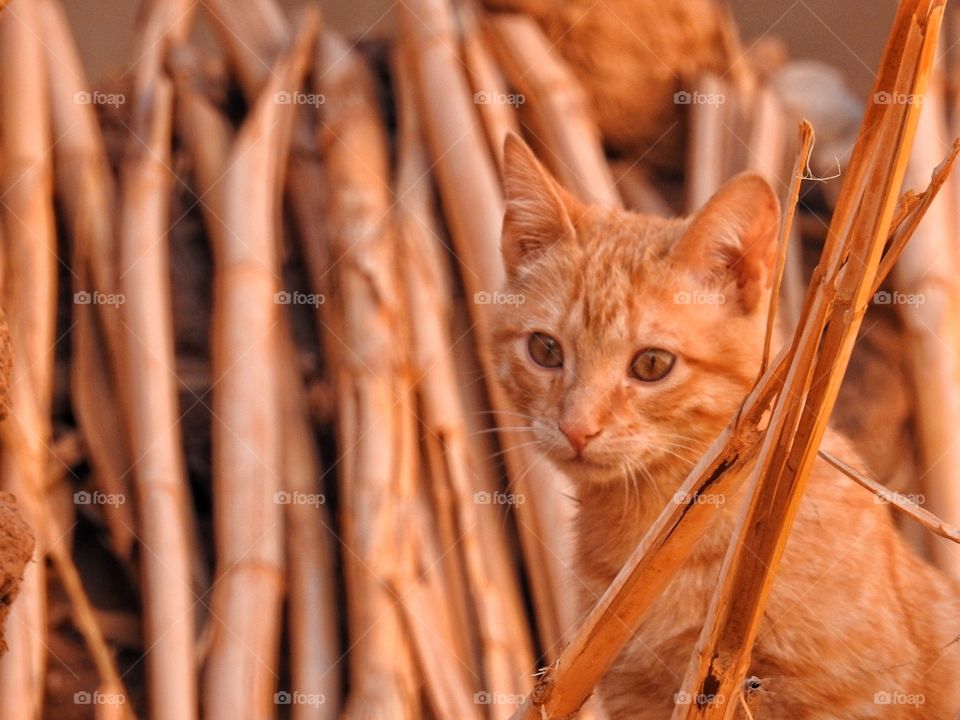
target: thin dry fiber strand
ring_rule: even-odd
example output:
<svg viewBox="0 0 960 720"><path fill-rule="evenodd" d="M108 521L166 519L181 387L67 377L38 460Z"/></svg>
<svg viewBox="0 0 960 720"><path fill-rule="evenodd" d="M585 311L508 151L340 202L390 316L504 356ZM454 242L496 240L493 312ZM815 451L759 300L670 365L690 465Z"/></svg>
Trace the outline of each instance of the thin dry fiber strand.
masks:
<svg viewBox="0 0 960 720"><path fill-rule="evenodd" d="M585 93L574 75L555 51L551 42L533 18L520 15L493 15L488 22L489 33L507 78L524 100L522 106L529 116L531 125L526 128L547 164L564 186L585 201L615 207L621 204L611 172L602 148L599 131L589 113Z"/></svg>
<svg viewBox="0 0 960 720"><path fill-rule="evenodd" d="M122 403L133 461L132 474L138 512L144 603L144 641L150 649L146 660L150 717L188 719L197 717L197 670L193 646L195 597L192 584L190 510L177 398L178 385L174 347L168 242L169 204L173 181L170 155L173 102L172 82L163 72L163 57L167 43L183 43L189 20L189 3L147 3L138 36L139 59L132 69L131 117L120 174L119 251L116 286L125 301L119 305L122 355L120 383L125 389Z"/></svg>
<svg viewBox="0 0 960 720"><path fill-rule="evenodd" d="M527 704L515 715L520 720L563 717L576 712L637 627L646 609L686 558L697 540L709 525L714 513L693 502L666 508L560 658L535 687ZM904 153L894 138L899 137L910 118L884 116L884 123L872 134L864 134L850 168L847 186L837 210L839 221L824 251L825 262L810 287L818 287L821 278L835 278L846 257L844 238L857 229L860 243L872 242L872 269L888 270L893 259L888 256L881 263L879 255L893 211L893 193L903 172ZM757 383L736 417L689 475L681 490L690 499L705 493L729 494L743 481L741 470L757 453L764 434L760 427L771 402L782 388L799 346L799 336L793 347L785 349ZM835 284L824 284L823 290L809 298L803 320L814 317L817 322L801 322L805 341L822 331L840 288ZM829 317L837 327L819 360L830 366L841 350L846 354L854 336L854 312L841 319ZM874 202L883 204L883 212L862 214L863 221L877 224L863 229L849 222L865 184L872 179L884 192L871 195ZM915 229L914 214L923 204L912 198L903 203L914 208L897 213L898 223L889 249L898 251L903 248L903 234ZM847 274L845 282L859 284L854 296L862 306L866 293L874 293L882 278L871 273L866 279ZM880 178L867 178L864 165L882 149L900 155L879 169ZM891 83L890 74L898 69L899 50L895 47L887 52L883 82ZM911 19L902 9L892 38L902 41L908 34L895 32ZM874 127L880 120L880 111L872 105L863 126ZM809 369L818 356L804 344L803 361ZM928 193L933 195L943 183L943 176L931 183ZM920 62L916 59L904 61L911 75Z"/></svg>
<svg viewBox="0 0 960 720"><path fill-rule="evenodd" d="M893 273L892 284L896 294L887 293L886 299L894 303L906 328L913 385L917 400L917 421L921 461L920 466L921 490L931 511L951 522L960 522L960 448L956 441L956 430L960 425L960 361L953 350L960 347L959 309L955 256L956 198L950 193L943 193L930 208L928 220L918 229L912 242L904 251ZM943 75L939 71L931 77L930 87L924 98L917 136L907 173L908 184L915 185L922 181L927 168L937 161L948 143ZM931 538L934 561L943 569L960 579L960 553L951 545Z"/></svg>
<svg viewBox="0 0 960 720"><path fill-rule="evenodd" d="M413 92L410 60L400 51L395 62L396 95L400 118L396 214L399 234L400 266L410 317L418 319L410 325L414 369L418 380L417 394L429 465L429 479L438 513L449 530L444 547L451 547L448 580L466 589L464 628L476 628L482 683L476 681L471 692L494 688L503 693L520 694L533 661L527 622L499 513L493 507L476 505L477 494L495 492L476 471L477 458L470 456L463 404L452 350L450 280L447 276L446 258L433 215L433 194ZM493 705L492 714L510 716L508 704ZM438 717L461 717L460 713L438 712Z"/></svg>
<svg viewBox="0 0 960 720"><path fill-rule="evenodd" d="M284 88L299 86L319 22L315 12L303 15L298 33L291 46L275 65L230 149L214 207L223 211L222 243L215 243L215 290L213 336L213 376L214 527L218 564L213 596L212 617L213 639L204 674L205 688L203 701L206 717L214 720L273 716L280 638L280 617L284 577L283 512L277 496L283 489L283 440L281 434L280 358L276 340L279 307L274 298L280 287L278 253L279 178L284 168L293 106L275 101Z"/></svg>
<svg viewBox="0 0 960 720"><path fill-rule="evenodd" d="M677 706L673 718L731 718L738 703L723 703L720 698L737 698L747 671L760 619L834 403L868 302L891 224L920 110L913 104L870 105L832 223L827 245L842 249L830 261L823 286L812 285L806 310L808 321L799 327L787 380L777 400L753 476L753 492L732 539L707 618L683 684L685 692L709 693L708 702ZM875 91L922 95L932 59L944 7L902 3L896 30L909 27L909 33L891 38ZM862 262L843 263L850 254ZM897 56L897 65L888 61Z"/></svg>
<svg viewBox="0 0 960 720"><path fill-rule="evenodd" d="M78 103L76 98L90 91L63 9L57 0L42 0L39 4L42 10L53 133L59 140L54 146L55 187L72 243L71 268L74 274L73 291L90 300L94 291L105 299L116 295L114 204L116 193L94 104ZM71 333L71 402L92 467L95 486L106 495L125 498L131 495L126 470L132 465L121 421L117 381L120 372L121 340L120 312L116 303L73 302L74 327ZM101 507L117 557L129 562L135 541L133 503L108 503Z"/></svg>
<svg viewBox="0 0 960 720"><path fill-rule="evenodd" d="M404 375L403 303L396 277L396 242L391 220L387 139L368 68L340 37L326 33L321 40L315 72L325 100L319 139L325 162L332 294L326 343L334 374L337 399L342 538L347 587L351 685L344 717L413 719L420 717L416 669L400 610L383 583L401 583L412 575L410 539L405 530L410 500L410 412L409 380Z"/></svg>
<svg viewBox="0 0 960 720"><path fill-rule="evenodd" d="M437 179L447 222L459 260L476 337L482 342L487 327L489 307L476 301L483 293L490 294L500 289L504 275L499 247L503 201L495 168L469 88L463 76L452 11L445 0L417 0L398 7L401 41L415 59L415 88L430 157ZM516 508L521 546L531 584L540 637L547 654L553 658L566 631L574 622L572 576L562 560L567 553L556 529L557 519L569 516L568 502L550 488L554 478L545 461L520 447L522 437L503 432L501 439L512 491L527 500ZM495 384L488 385L498 428L512 425L508 404ZM480 351L483 363L489 371L489 359L481 346Z"/></svg>
<svg viewBox="0 0 960 720"><path fill-rule="evenodd" d="M10 414L0 426L3 451L0 455L0 488L15 493L26 522L32 527L37 538L33 560L28 567L7 625L8 652L0 659L0 716L22 720L39 720L41 715L46 663L45 575L43 557L51 539L44 524L45 484L52 431L50 422L55 338L57 252L52 199L51 134L40 8L32 2L19 2L0 15L0 191L3 225L3 271L2 304L7 314L13 354L12 378L9 390Z"/></svg>

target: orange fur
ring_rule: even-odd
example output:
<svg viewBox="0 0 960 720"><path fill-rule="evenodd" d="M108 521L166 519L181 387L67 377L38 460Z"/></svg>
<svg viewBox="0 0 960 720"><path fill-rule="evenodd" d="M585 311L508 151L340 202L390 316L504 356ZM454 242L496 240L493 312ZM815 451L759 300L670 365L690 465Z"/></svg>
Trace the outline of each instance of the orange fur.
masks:
<svg viewBox="0 0 960 720"><path fill-rule="evenodd" d="M502 240L510 293L524 298L523 304L498 308L491 342L499 380L540 448L574 483L579 503L575 568L584 611L598 599L701 454L730 419L758 372L779 208L774 193L758 175L744 174L732 180L694 217L668 220L581 204L555 183L518 138L510 137L505 148L506 213ZM915 556L897 533L887 507L823 462L816 463L765 612L749 672L762 683L753 712L756 719L793 720L926 718L952 720L960 709L960 603L957 585ZM667 720L704 619L742 498L725 498L715 524L644 620L641 627L600 687L611 720ZM658 382L642 382L627 375L636 351L649 347L662 348L677 356L672 370ZM531 332L547 333L561 344L563 367L541 367L532 361L526 346ZM823 446L856 464L854 454L839 435L828 431ZM573 425L582 430L578 443L568 439Z"/></svg>

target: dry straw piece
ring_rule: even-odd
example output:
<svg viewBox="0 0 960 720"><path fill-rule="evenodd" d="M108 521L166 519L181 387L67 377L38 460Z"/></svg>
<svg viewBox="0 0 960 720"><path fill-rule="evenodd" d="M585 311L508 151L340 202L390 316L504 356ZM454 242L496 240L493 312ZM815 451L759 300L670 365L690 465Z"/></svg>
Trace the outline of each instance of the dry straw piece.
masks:
<svg viewBox="0 0 960 720"><path fill-rule="evenodd" d="M13 358L8 417L0 424L0 489L15 493L23 515L38 540L6 626L7 652L0 660L0 716L28 720L41 720L47 658L46 577L43 557L51 538L44 523L46 498L45 485L52 434L51 411L54 362L57 253L52 194L53 172L49 148L52 143L41 13L38 4L22 3L0 14L0 162L0 195L2 199L2 305L7 315Z"/></svg>

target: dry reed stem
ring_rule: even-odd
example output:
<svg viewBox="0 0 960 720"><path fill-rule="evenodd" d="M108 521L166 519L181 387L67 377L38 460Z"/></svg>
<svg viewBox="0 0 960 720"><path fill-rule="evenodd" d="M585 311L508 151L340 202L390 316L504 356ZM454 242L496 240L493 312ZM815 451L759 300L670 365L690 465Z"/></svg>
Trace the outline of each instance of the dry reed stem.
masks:
<svg viewBox="0 0 960 720"><path fill-rule="evenodd" d="M743 469L756 455L764 435L765 414L782 387L797 349L798 337L793 346L784 349L747 397L736 416L690 473L680 490L688 502L669 506L664 510L554 666L548 670L534 688L527 702L515 715L516 720L539 720L565 717L577 711L638 626L646 610L688 556L697 540L709 526L714 513L707 505L692 501L704 493L729 495L743 482ZM863 188L865 174L864 159L871 157L886 138L865 132L876 124L878 111L872 106L862 129L856 157L861 161L851 163L849 185L855 189ZM837 231L833 230L824 249L824 263L815 274L810 287L819 287L829 268L843 267L845 257ZM858 192L842 192L837 212L850 213ZM892 243L879 268L889 267L896 258L889 253L900 252L903 242ZM904 220L894 234L908 233L916 225ZM804 327L813 310L808 302L799 326ZM884 277L877 274L868 287L871 294ZM896 71L898 57L884 64ZM927 194L934 195L938 186L932 182ZM887 222L893 211L892 203L888 203Z"/></svg>
<svg viewBox="0 0 960 720"><path fill-rule="evenodd" d="M523 96L525 109L529 111L532 127L526 127L543 150L545 162L564 186L584 201L615 207L621 206L621 202L601 144L600 134L589 112L584 91L566 64L553 49L553 45L533 18L519 15L493 15L487 23L493 43L508 80Z"/></svg>
<svg viewBox="0 0 960 720"><path fill-rule="evenodd" d="M941 537L956 543L960 543L960 528L949 523L917 504L907 496L891 490L872 478L864 474L835 456L826 451L821 449L818 454L831 465L872 493L937 536Z"/></svg>
<svg viewBox="0 0 960 720"><path fill-rule="evenodd" d="M520 134L520 129L516 103L510 104L510 90L489 46L487 35L481 30L473 0L461 0L454 5L461 35L463 62L466 68L478 113L483 123L491 155L496 159L497 165L501 167L504 141L509 132Z"/></svg>
<svg viewBox="0 0 960 720"><path fill-rule="evenodd" d="M410 316L418 320L411 324L412 359L418 381L419 408L430 462L430 480L439 509L449 515L450 534L457 550L446 554L457 565L449 571L450 579L464 584L470 608L465 628L476 627L484 685L475 688L515 695L522 691L533 662L529 631L514 569L496 506L477 505L477 496L496 490L486 485L476 470L477 460L470 452L457 371L452 353L450 283L445 265L446 260L433 217L433 198L426 155L417 118L410 62L399 52L395 72L400 125L396 194L399 199L396 210L400 241L400 277L404 282ZM491 707L494 716L510 716L510 706L501 704Z"/></svg>
<svg viewBox="0 0 960 720"><path fill-rule="evenodd" d="M704 205L724 181L724 154L726 131L724 126L725 102L701 102L689 105L689 150L685 180L686 206L688 213L694 212ZM706 74L701 78L696 91L705 96L730 100L729 87L713 74Z"/></svg>
<svg viewBox="0 0 960 720"><path fill-rule="evenodd" d="M960 305L956 275L956 209L952 193L943 193L929 208L927 221L918 229L912 242L903 252L891 278L895 293L885 297L895 304L906 329L910 368L916 399L917 427L921 462L919 467L922 489L931 511L951 522L960 522L960 447L956 442L956 431L960 424L960 363L954 350L960 347ZM919 123L920 127L908 171L907 184L915 185L922 181L928 168L938 160L948 142L943 77L937 72L925 97ZM940 568L960 579L960 553L951 545L930 538L934 560Z"/></svg>
<svg viewBox="0 0 960 720"><path fill-rule="evenodd" d="M623 203L628 209L645 214L663 217L673 217L675 213L637 161L631 160L613 160L610 165L617 189Z"/></svg>
<svg viewBox="0 0 960 720"><path fill-rule="evenodd" d="M705 701L676 707L673 718L732 718L739 704L724 701L737 696L749 666L752 647L767 598L829 416L870 295L891 222L919 112L915 106L896 107L872 114L873 102L866 116L877 124L868 126L855 150L851 165L861 164L865 171L855 184L845 182L840 196L860 200L845 206L849 214L837 210L830 227L842 251L829 257L824 284L812 284L807 306L808 321L799 327L785 385L777 399L753 477L752 495L740 518L721 571L721 578L681 689ZM903 16L911 2L904 2L885 55L885 61L901 53L897 66L885 65L874 90L922 94L932 60L942 12L942 4ZM855 264L842 262L851 254L862 261Z"/></svg>
<svg viewBox="0 0 960 720"><path fill-rule="evenodd" d="M52 199L51 132L40 11L33 2L19 2L0 15L0 191L3 226L3 272L2 305L7 314L13 355L12 375L9 390L9 416L1 423L0 488L16 494L24 519L37 537L33 558L24 575L19 594L7 622L6 639L8 651L0 660L0 717L39 720L42 710L46 660L45 574L43 557L51 538L44 523L46 499L44 489L51 436L51 407L55 336L57 250Z"/></svg>
<svg viewBox="0 0 960 720"><path fill-rule="evenodd" d="M149 715L154 718L186 720L197 717L197 673L194 649L194 608L191 512L179 422L167 237L172 179L170 155L173 92L171 82L163 73L163 59L168 43L183 42L191 20L188 2L165 3L155 0L145 4L137 45L140 54L132 72L132 107L124 161L120 170L120 206L117 224L119 251L116 286L125 301L120 305L122 406L129 438L141 546L144 626Z"/></svg>
<svg viewBox="0 0 960 720"><path fill-rule="evenodd" d="M451 9L445 0L416 0L399 7L400 39L416 59L415 85L428 148L443 202L443 208L460 264L475 333L481 343L486 339L489 307L478 302L479 293L493 293L501 287L504 274L499 248L503 203L494 162L486 148L486 142L461 68ZM527 499L515 509L526 570L529 575L542 643L548 656L553 656L563 635L574 622L572 579L563 559L568 555L562 540L564 524L568 522L573 510L555 487L555 475L544 460L519 447L523 438L503 433L501 441L513 492ZM489 357L481 345L480 351L497 424L506 426L503 413L510 407L492 378ZM464 186L473 189L468 195L463 192Z"/></svg>
<svg viewBox="0 0 960 720"><path fill-rule="evenodd" d="M784 207L778 244L777 259L770 296L760 374L762 376L768 367L778 312L781 290L787 259L789 244L793 237L793 223L801 185L810 157L814 141L814 132L812 126L805 120L800 123L799 134L799 150L793 167Z"/></svg>
<svg viewBox="0 0 960 720"><path fill-rule="evenodd" d="M392 718L412 720L419 716L416 668L399 607L384 584L412 577L410 542L405 530L412 480L409 476L410 428L409 380L403 375L407 343L402 333L404 306L396 280L396 240L391 223L387 139L368 67L339 37L326 33L321 40L315 74L325 99L319 142L325 159L329 250L333 261L330 278L332 286L327 350L334 372L339 413L337 423L340 452L341 525L348 603L350 691L344 716L355 720Z"/></svg>
<svg viewBox="0 0 960 720"><path fill-rule="evenodd" d="M212 720L249 719L274 716L284 570L283 515L278 494L284 490L279 347L276 342L279 306L274 295L279 290L278 236L279 180L283 173L294 106L278 102L278 93L300 84L318 25L317 13L306 12L290 49L277 61L229 151L214 208L222 211L225 228L215 248L215 289L213 335L213 379L214 529L218 563L212 606L213 637L204 675L204 715Z"/></svg>
<svg viewBox="0 0 960 720"><path fill-rule="evenodd" d="M119 312L116 304L76 302L78 293L90 300L95 292L105 298L116 293L114 207L116 192L94 106L77 102L77 98L89 92L82 65L59 0L43 0L40 4L43 21L53 134L59 139L54 148L55 187L72 240L71 268L74 274L74 326L71 336L71 391L73 407L93 469L94 484L106 495L130 498L131 492L125 473L131 464L124 434L116 384L121 353ZM133 503L110 503L101 507L115 553L123 561L130 561L135 541Z"/></svg>

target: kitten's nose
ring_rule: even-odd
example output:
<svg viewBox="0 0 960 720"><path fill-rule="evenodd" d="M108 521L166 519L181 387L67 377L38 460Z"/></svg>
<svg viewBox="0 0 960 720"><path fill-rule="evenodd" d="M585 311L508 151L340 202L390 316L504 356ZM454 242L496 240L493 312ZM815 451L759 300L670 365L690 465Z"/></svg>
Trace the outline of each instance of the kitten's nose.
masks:
<svg viewBox="0 0 960 720"><path fill-rule="evenodd" d="M567 439L577 455L580 455L589 442L598 435L603 430L592 423L586 422L577 422L570 424L560 424L559 429Z"/></svg>

